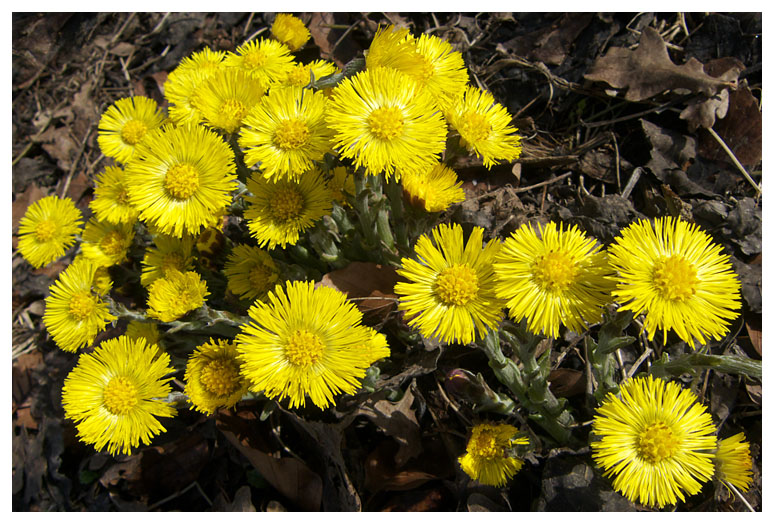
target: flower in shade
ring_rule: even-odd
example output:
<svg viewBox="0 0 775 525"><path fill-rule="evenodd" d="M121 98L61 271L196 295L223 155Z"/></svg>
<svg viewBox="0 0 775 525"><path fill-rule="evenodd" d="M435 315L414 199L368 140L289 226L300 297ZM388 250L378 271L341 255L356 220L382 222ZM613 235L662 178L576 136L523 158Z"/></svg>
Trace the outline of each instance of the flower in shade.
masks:
<svg viewBox="0 0 775 525"><path fill-rule="evenodd" d="M752 459L750 453L750 444L745 440L745 436L742 432L728 438L719 440L714 459L715 467L715 474L716 478L726 485L730 485L742 491L747 491L752 481Z"/></svg>
<svg viewBox="0 0 775 525"><path fill-rule="evenodd" d="M314 166L314 161L321 161L325 153L331 150L331 133L326 124L327 97L321 92L314 92L297 87L277 87L270 90L264 100L255 107L245 120L245 126L240 133L239 144L245 153L245 164L250 167L258 162L265 178L296 178Z"/></svg>
<svg viewBox="0 0 775 525"><path fill-rule="evenodd" d="M525 437L517 437L518 429L512 425L491 423L482 423L473 427L471 434L466 447L466 453L458 458L459 465L467 475L483 484L498 487L502 486L522 468L524 461L516 456L515 447L519 445L529 445L529 440Z"/></svg>
<svg viewBox="0 0 775 525"><path fill-rule="evenodd" d="M116 224L101 222L92 217L86 224L82 237L81 249L85 257L92 260L99 266L110 266L121 263L127 260L127 253L134 239L134 233L133 224L120 223Z"/></svg>
<svg viewBox="0 0 775 525"><path fill-rule="evenodd" d="M447 119L451 127L459 133L462 145L471 153L482 159L484 166L488 169L501 162L512 162L520 156L522 148L521 139L516 133L517 129L510 125L512 117L502 105L495 102L494 97L490 93L473 86L467 86L461 97L447 108Z"/></svg>
<svg viewBox="0 0 775 525"><path fill-rule="evenodd" d="M505 300L511 317L519 322L526 317L528 328L535 334L543 333L550 337L558 337L560 324L580 333L584 331L586 322L595 322L601 319L603 307L610 299L610 291L613 287L612 272L607 262L605 252L600 250L594 239L587 237L574 226L566 228L551 222L544 226L538 225L538 232L532 225L524 224L504 242L501 250L495 258L494 267L497 282L495 288L497 296Z"/></svg>
<svg viewBox="0 0 775 525"><path fill-rule="evenodd" d="M374 361L389 356L389 349L384 338L376 336L371 328L361 325L362 315L343 293L325 286L315 287L314 282L285 282L285 287L278 285L273 292L269 292L267 303L257 301L249 310L250 321L236 337L237 349L243 359L242 374L251 381L251 390L262 391L270 398L289 399L290 408L304 406L307 397L318 407L325 408L334 402L334 396L340 393L353 394L360 386L367 369Z"/></svg>
<svg viewBox="0 0 775 525"><path fill-rule="evenodd" d="M331 177L327 182L328 186L331 190L333 200L337 202L342 206L351 207L349 202L347 196L355 196L355 183L353 174L346 166L336 166L331 173Z"/></svg>
<svg viewBox="0 0 775 525"><path fill-rule="evenodd" d="M189 312L203 306L206 298L209 294L206 282L202 281L198 273L192 271L184 273L171 268L163 278L156 279L149 287L148 309L147 314L152 317L166 323L174 321L182 317Z"/></svg>
<svg viewBox="0 0 775 525"><path fill-rule="evenodd" d="M104 112L98 124L98 143L103 154L125 164L134 158L137 146L142 142L149 132L160 127L164 119L164 115L159 109L156 102L152 99L142 96L136 96L119 99Z"/></svg>
<svg viewBox="0 0 775 525"><path fill-rule="evenodd" d="M73 352L92 343L97 334L103 330L108 323L116 319L109 311L108 306L93 288L97 266L91 261L85 258L78 258L62 272L57 280L50 288L50 295L45 299L46 306L43 321L49 333L58 347L65 351Z"/></svg>
<svg viewBox="0 0 775 525"><path fill-rule="evenodd" d="M461 53L454 50L448 42L436 36L424 33L416 40L416 48L423 60L422 72L418 79L425 89L429 90L437 100L439 107L443 109L451 109L451 104L462 95L468 82L468 73Z"/></svg>
<svg viewBox="0 0 775 525"><path fill-rule="evenodd" d="M161 339L161 335L159 331L158 325L155 321L149 320L145 321L135 320L131 320L127 325L124 335L132 340L136 340L142 338L150 345L156 345L162 348Z"/></svg>
<svg viewBox="0 0 775 525"><path fill-rule="evenodd" d="M39 268L48 264L61 257L74 244L76 235L80 233L82 226L82 214L69 198L60 198L56 196L47 196L31 204L19 222L18 235L18 250L33 268Z"/></svg>
<svg viewBox="0 0 775 525"><path fill-rule="evenodd" d="M607 476L613 478L613 487L631 501L661 508L700 491L703 483L711 479L714 472L713 458L716 447L715 429L711 416L698 401L694 393L677 385L651 376L628 379L620 385L620 395L608 394L593 420L591 445L594 460Z"/></svg>
<svg viewBox="0 0 775 525"><path fill-rule="evenodd" d="M407 28L399 28L391 25L379 27L365 55L366 68L371 70L383 67L394 69L403 72L416 79L422 78L425 67L425 61L416 48L416 41Z"/></svg>
<svg viewBox="0 0 775 525"><path fill-rule="evenodd" d="M210 415L219 408L231 408L247 393L249 381L240 374L241 359L235 344L223 339L213 339L195 348L186 365L185 376L185 392L194 409L205 414Z"/></svg>
<svg viewBox="0 0 775 525"><path fill-rule="evenodd" d="M155 280L165 276L171 268L183 273L193 269L194 258L192 254L195 238L187 235L181 238L177 238L162 234L157 234L153 239L154 245L147 248L142 261L141 285L148 287Z"/></svg>
<svg viewBox="0 0 775 525"><path fill-rule="evenodd" d="M122 168L115 166L107 166L105 171L98 175L95 180L94 198L89 202L89 206L94 213L98 221L105 223L120 224L134 224L139 213L129 202L125 173Z"/></svg>
<svg viewBox="0 0 775 525"><path fill-rule="evenodd" d="M229 53L226 58L224 64L229 67L236 67L245 71L253 77L262 81L268 86L276 82L281 82L294 64L294 60L287 46L280 42L263 38L247 42L237 48L235 53Z"/></svg>
<svg viewBox="0 0 775 525"><path fill-rule="evenodd" d="M188 124L196 124L202 121L202 116L197 107L198 92L197 88L206 80L223 67L223 61L226 55L225 51L216 51L206 48L183 59L180 63L168 76L164 84L164 96L170 104L168 111L170 119L179 125Z"/></svg>
<svg viewBox="0 0 775 525"><path fill-rule="evenodd" d="M417 259L402 258L402 267L397 272L407 280L395 284L395 292L400 298L399 309L404 310L410 326L418 329L423 336L429 338L436 337L445 343L459 342L465 344L473 342L476 335L483 336L487 330L496 327L501 318L501 312L504 302L495 296L495 279L492 262L500 247L498 240L491 240L483 247L483 229L475 226L465 244L462 226L441 224L432 230L432 236L424 235L419 238L415 246Z"/></svg>
<svg viewBox="0 0 775 525"><path fill-rule="evenodd" d="M234 68L222 68L211 75L197 87L197 95L193 103L202 116L205 123L211 127L220 129L227 133L233 133L239 130L250 110L262 100L267 87L265 81L252 77L244 71Z"/></svg>
<svg viewBox="0 0 775 525"><path fill-rule="evenodd" d="M319 80L325 77L339 72L339 68L334 63L324 60L315 60L307 64L296 64L288 71L285 79L281 84L289 86L302 87L306 87L312 80L314 75L314 80Z"/></svg>
<svg viewBox="0 0 775 525"><path fill-rule="evenodd" d="M465 200L465 193L460 182L452 169L440 163L423 172L411 172L401 175L401 182L405 193L411 203L428 212L444 212L451 204Z"/></svg>
<svg viewBox="0 0 775 525"><path fill-rule="evenodd" d="M174 417L176 411L165 399L171 392L170 377L164 378L176 371L169 366L169 356L163 353L159 354L157 346L148 343L143 339L133 340L125 336L103 341L92 353L81 355L76 366L65 379L62 395L62 404L67 418L75 422L79 439L83 442L94 446L97 451L107 450L112 456L120 453L131 454L133 447L150 444L153 437L166 430L157 417Z"/></svg>
<svg viewBox="0 0 775 525"><path fill-rule="evenodd" d="M246 300L265 299L267 292L274 287L279 278L279 270L268 252L260 248L243 244L239 244L234 247L223 268L223 273L228 279L227 289L231 292Z"/></svg>
<svg viewBox="0 0 775 525"><path fill-rule="evenodd" d="M334 144L341 158L354 160L356 168L364 166L368 174L379 175L382 171L391 176L397 168L400 172L421 171L437 163L445 145L447 129L442 115L429 91L423 90L413 78L395 69L382 67L361 72L354 76L346 78L333 89L327 117L329 126L334 132Z"/></svg>
<svg viewBox="0 0 775 525"><path fill-rule="evenodd" d="M618 273L618 284L612 295L621 303L621 309L630 310L636 315L645 313L644 327L651 341L657 331L664 330L663 342L667 342L667 331L672 329L684 341L693 347L697 339L703 346L710 339L721 339L729 330L730 320L736 318L741 307L739 282L732 268L728 255L722 254L722 246L713 243L709 235L694 225L673 217L656 218L653 223L643 219L623 229L608 250L611 265Z"/></svg>
<svg viewBox="0 0 775 525"><path fill-rule="evenodd" d="M236 187L236 169L233 150L217 133L202 126L186 126L182 127L165 127L150 134L149 140L140 145L138 158L129 165L126 172L127 187L131 204L140 211L140 220L149 221L160 232L180 237L185 233L197 234L214 219L215 215L231 203L231 193Z"/></svg>
<svg viewBox="0 0 775 525"><path fill-rule="evenodd" d="M301 48L309 39L311 35L309 31L302 20L290 14L282 14L277 14L270 29L273 36L278 40L286 45L290 51L295 51Z"/></svg>
<svg viewBox="0 0 775 525"><path fill-rule="evenodd" d="M260 176L248 179L248 189L254 196L246 198L249 204L243 215L248 221L248 227L252 236L257 239L260 247L267 246L271 249L278 245L284 248L287 244L294 245L298 240L300 234L312 226L319 219L332 211L332 194L317 168L313 168L300 176L298 180L289 180L269 181Z"/></svg>

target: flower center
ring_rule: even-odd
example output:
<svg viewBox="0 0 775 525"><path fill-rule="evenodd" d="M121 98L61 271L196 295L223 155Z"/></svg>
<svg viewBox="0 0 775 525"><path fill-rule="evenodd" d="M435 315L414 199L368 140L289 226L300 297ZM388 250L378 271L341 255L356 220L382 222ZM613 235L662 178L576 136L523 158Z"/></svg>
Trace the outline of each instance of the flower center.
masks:
<svg viewBox="0 0 775 525"><path fill-rule="evenodd" d="M162 271L165 275L170 270L175 269L173 270L183 271L183 257L176 253L168 253L163 256L161 265Z"/></svg>
<svg viewBox="0 0 775 525"><path fill-rule="evenodd" d="M135 145L140 142L147 131L147 126L142 121L136 120L129 120L124 126L121 131L122 140L129 145Z"/></svg>
<svg viewBox="0 0 775 525"><path fill-rule="evenodd" d="M471 111L467 111L462 117L461 121L462 123L459 131L466 141L471 142L478 142L486 140L489 136L491 131L491 126L483 116L478 113Z"/></svg>
<svg viewBox="0 0 775 525"><path fill-rule="evenodd" d="M95 298L90 293L84 292L79 292L74 294L69 303L69 312L71 316L80 321L82 321L88 318L96 308L97 302Z"/></svg>
<svg viewBox="0 0 775 525"><path fill-rule="evenodd" d="M285 348L285 356L289 362L297 366L306 367L310 366L318 362L324 354L325 348L320 338L316 335L306 330L302 329L294 332L289 338Z"/></svg>
<svg viewBox="0 0 775 525"><path fill-rule="evenodd" d="M119 192L116 197L116 201L121 205L123 206L127 206L129 204L128 193L123 187Z"/></svg>
<svg viewBox="0 0 775 525"><path fill-rule="evenodd" d="M239 368L233 360L221 359L216 359L208 363L202 370L200 380L203 387L212 394L219 397L225 397L235 392L240 387L239 378Z"/></svg>
<svg viewBox="0 0 775 525"><path fill-rule="evenodd" d="M641 456L652 463L656 463L668 459L674 455L678 448L680 441L666 424L661 421L653 423L645 428L638 436L638 441L637 443Z"/></svg>
<svg viewBox="0 0 775 525"><path fill-rule="evenodd" d="M102 252L110 257L117 257L123 254L125 250L125 238L123 234L117 231L111 231L102 238L100 245Z"/></svg>
<svg viewBox="0 0 775 525"><path fill-rule="evenodd" d="M549 253L539 257L534 264L532 270L534 279L544 290L552 292L559 293L566 291L575 281L578 274L578 269L570 257L564 251L558 251Z"/></svg>
<svg viewBox="0 0 775 525"><path fill-rule="evenodd" d="M262 264L257 264L249 271L249 280L253 289L262 292L267 290L272 283L276 280L273 272L268 268Z"/></svg>
<svg viewBox="0 0 775 525"><path fill-rule="evenodd" d="M138 391L132 381L125 377L118 376L111 379L103 392L103 402L108 411L115 415L124 415L133 409L138 401Z"/></svg>
<svg viewBox="0 0 775 525"><path fill-rule="evenodd" d="M189 164L185 163L175 165L169 168L166 174L164 183L166 189L171 196L179 200L185 200L191 197L195 193L199 186L199 176L195 168Z"/></svg>
<svg viewBox="0 0 775 525"><path fill-rule="evenodd" d="M249 109L241 102L234 99L228 99L221 104L218 110L218 115L221 117L224 129L228 131L232 131L239 127L247 113Z"/></svg>
<svg viewBox="0 0 775 525"><path fill-rule="evenodd" d="M51 240L55 235L57 230L57 226L55 222L49 219L47 219L40 222L35 228L35 233L36 239L40 242L45 242Z"/></svg>
<svg viewBox="0 0 775 525"><path fill-rule="evenodd" d="M495 438L490 432L482 431L477 435L472 437L467 447L467 452L474 456L487 459L494 459L503 455L502 447L498 446Z"/></svg>
<svg viewBox="0 0 775 525"><path fill-rule="evenodd" d="M248 68L256 68L264 66L267 60L267 56L263 51L259 50L255 50L245 55L244 61Z"/></svg>
<svg viewBox="0 0 775 525"><path fill-rule="evenodd" d="M658 261L655 265L653 272L653 283L655 287L664 299L672 301L684 301L689 299L694 296L699 279L697 277L697 273L692 264L682 257L678 255L674 255Z"/></svg>
<svg viewBox="0 0 775 525"><path fill-rule="evenodd" d="M304 205L304 200L302 195L294 188L280 188L274 195L270 205L272 215L278 222L287 222L300 216Z"/></svg>
<svg viewBox="0 0 775 525"><path fill-rule="evenodd" d="M290 70L287 75L287 80L289 84L296 86L303 87L310 83L311 78L310 73L309 66L299 65Z"/></svg>
<svg viewBox="0 0 775 525"><path fill-rule="evenodd" d="M278 147L285 150L297 149L303 147L308 143L309 135L309 129L305 122L298 119L289 119L281 122L275 133L274 140L274 144Z"/></svg>
<svg viewBox="0 0 775 525"><path fill-rule="evenodd" d="M435 69L434 65L427 57L423 56L422 64L422 68L420 73L420 77L423 82L427 82L435 73Z"/></svg>
<svg viewBox="0 0 775 525"><path fill-rule="evenodd" d="M372 134L383 140L392 140L401 134L404 123L402 111L396 107L384 107L374 110L367 119Z"/></svg>
<svg viewBox="0 0 775 525"><path fill-rule="evenodd" d="M448 305L463 306L475 298L479 289L477 273L467 264L457 264L440 272L435 283L437 293L443 302Z"/></svg>

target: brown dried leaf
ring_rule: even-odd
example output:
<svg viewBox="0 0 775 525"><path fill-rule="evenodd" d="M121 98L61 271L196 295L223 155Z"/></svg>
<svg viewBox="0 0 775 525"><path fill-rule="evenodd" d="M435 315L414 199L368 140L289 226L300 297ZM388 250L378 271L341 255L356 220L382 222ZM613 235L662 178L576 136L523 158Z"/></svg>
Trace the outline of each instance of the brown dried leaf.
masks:
<svg viewBox="0 0 775 525"><path fill-rule="evenodd" d="M370 298L362 300L355 301L358 308L364 315L368 323L376 323L382 321L395 308L397 295L392 292L399 276L392 267L368 262L352 262L345 268L327 273L316 286L328 286L344 293L350 298Z"/></svg>
<svg viewBox="0 0 775 525"><path fill-rule="evenodd" d="M521 35L503 43L504 48L514 55L540 61L552 65L560 65L565 59L573 43L584 28L589 24L593 17L593 13L565 13L552 24L527 34Z"/></svg>
<svg viewBox="0 0 775 525"><path fill-rule="evenodd" d="M555 396L567 398L585 393L586 383L583 372L577 370L564 368L558 368L551 371L548 378L550 389Z"/></svg>
<svg viewBox="0 0 775 525"><path fill-rule="evenodd" d="M714 129L744 166L755 166L761 162L762 154L762 115L758 102L747 85L741 85L739 89L731 93L729 99L729 106L726 116L715 123ZM699 137L699 152L705 157L712 160L730 162L728 155L713 137L708 133L703 131Z"/></svg>
<svg viewBox="0 0 775 525"><path fill-rule="evenodd" d="M433 479L438 479L438 476L419 470L399 470L395 463L395 443L388 441L382 441L367 457L365 463L365 475L364 486L370 492L412 490Z"/></svg>
<svg viewBox="0 0 775 525"><path fill-rule="evenodd" d="M762 355L762 334L761 329L757 329L753 327L746 321L745 325L749 336L750 341L752 345L761 358Z"/></svg>
<svg viewBox="0 0 775 525"><path fill-rule="evenodd" d="M597 59L590 72L584 76L587 80L604 82L617 89L627 89L625 99L631 101L641 101L667 91L682 89L694 93L703 93L710 98L724 88L736 89L736 82L717 79L705 73L702 63L692 57L683 65L675 65L670 58L664 41L655 29L648 27L643 30L638 48L633 51L625 48L615 47L611 48L606 55Z"/></svg>
<svg viewBox="0 0 775 525"><path fill-rule="evenodd" d="M29 206L35 202L47 196L47 191L32 183L26 188L22 194L17 195L12 204L12 222L13 232L17 232L20 219L24 216Z"/></svg>
<svg viewBox="0 0 775 525"><path fill-rule="evenodd" d="M66 173L70 170L75 154L78 150L78 146L71 136L69 127L61 126L63 127L50 127L40 136L41 146L51 157L57 161L57 166Z"/></svg>

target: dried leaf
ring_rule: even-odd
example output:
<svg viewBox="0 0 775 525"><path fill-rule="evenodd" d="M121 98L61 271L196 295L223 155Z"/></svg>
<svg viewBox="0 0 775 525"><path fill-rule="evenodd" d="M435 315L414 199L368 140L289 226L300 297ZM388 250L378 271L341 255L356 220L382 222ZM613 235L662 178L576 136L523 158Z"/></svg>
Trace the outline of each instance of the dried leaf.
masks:
<svg viewBox="0 0 775 525"><path fill-rule="evenodd" d="M762 334L761 329L757 329L753 327L746 321L745 326L751 343L753 347L760 356L762 356Z"/></svg>
<svg viewBox="0 0 775 525"><path fill-rule="evenodd" d="M374 324L384 320L390 312L394 310L396 303L393 299L398 297L392 292L398 279L398 275L393 267L367 262L352 262L345 268L327 273L316 286L328 286L344 293L351 299L362 298L354 302L364 315L368 323Z"/></svg>
<svg viewBox="0 0 775 525"><path fill-rule="evenodd" d="M29 206L35 202L47 196L47 190L40 188L35 184L33 183L26 188L22 194L17 195L12 204L12 223L14 233L18 230L19 221L25 214Z"/></svg>
<svg viewBox="0 0 775 525"><path fill-rule="evenodd" d="M533 60L537 60L552 65L558 65L562 64L570 50L571 46L581 32L589 24L593 17L592 13L566 13L551 24L536 31L521 35L503 43L503 47L511 54Z"/></svg>
<svg viewBox="0 0 775 525"><path fill-rule="evenodd" d="M714 96L690 102L680 115L681 119L687 120L690 130L694 131L699 127L709 128L713 127L717 117L720 119L726 116L729 104L729 89L724 89ZM733 57L724 57L704 64L704 71L713 77L732 82L737 82L739 74L745 69L745 65Z"/></svg>
<svg viewBox="0 0 775 525"><path fill-rule="evenodd" d="M563 368L558 368L551 371L548 378L550 390L555 396L568 398L573 396L585 393L586 383L584 377L584 373L578 370Z"/></svg>
<svg viewBox="0 0 775 525"><path fill-rule="evenodd" d="M756 166L761 162L762 154L762 115L758 101L746 84L741 86L737 91L731 93L729 99L729 108L725 117L715 122L714 129L744 166ZM731 162L729 156L713 137L708 133L703 131L699 137L699 153L711 160Z"/></svg>
<svg viewBox="0 0 775 525"><path fill-rule="evenodd" d="M60 126L62 127L50 127L40 136L41 146L51 157L57 161L57 165L62 171L67 172L70 170L75 154L78 150L78 146L72 138L68 127Z"/></svg>

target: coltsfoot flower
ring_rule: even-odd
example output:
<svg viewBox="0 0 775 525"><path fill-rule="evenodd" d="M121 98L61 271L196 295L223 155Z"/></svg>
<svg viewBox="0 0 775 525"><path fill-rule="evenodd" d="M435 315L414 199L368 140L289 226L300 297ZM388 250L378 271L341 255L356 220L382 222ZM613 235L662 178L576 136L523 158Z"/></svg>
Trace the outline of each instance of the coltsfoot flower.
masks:
<svg viewBox="0 0 775 525"><path fill-rule="evenodd" d="M268 86L265 81L254 78L244 71L236 68L222 68L211 75L198 86L196 97L193 102L194 107L200 112L205 123L211 127L222 130L226 133L234 133L240 129L249 113L263 98Z"/></svg>
<svg viewBox="0 0 775 525"><path fill-rule="evenodd" d="M192 271L183 273L171 268L163 278L156 279L149 287L148 309L147 314L152 317L166 323L174 321L182 317L189 312L202 306L209 294L206 282L202 281L198 273Z"/></svg>
<svg viewBox="0 0 775 525"><path fill-rule="evenodd" d="M517 437L518 429L512 425L491 423L482 423L473 427L466 449L466 453L458 459L460 466L467 475L483 484L498 487L502 486L522 468L524 461L516 456L514 449L517 445L529 445L529 440L525 437Z"/></svg>
<svg viewBox="0 0 775 525"><path fill-rule="evenodd" d="M236 349L236 345L224 339L211 339L210 341L195 348L186 365L185 378L185 392L194 409L208 415L220 408L231 408L247 393L249 381L240 374L241 357Z"/></svg>
<svg viewBox="0 0 775 525"><path fill-rule="evenodd" d="M235 245L223 268L223 273L228 279L227 286L228 290L243 299L252 301L256 299L265 299L267 292L273 289L279 279L279 270L268 252L260 248L243 244Z"/></svg>
<svg viewBox="0 0 775 525"><path fill-rule="evenodd" d="M223 51L213 51L208 47L183 59L180 63L168 76L164 84L164 97L171 104L168 110L170 119L178 125L197 124L201 122L203 118L197 107L198 99L198 87L211 76L224 67L223 62L227 53Z"/></svg>
<svg viewBox="0 0 775 525"><path fill-rule="evenodd" d="M136 340L141 338L145 339L146 343L150 345L157 345L160 349L164 346L161 343L161 335L157 323L152 320L143 321L137 320L131 320L127 325L124 335L132 340Z"/></svg>
<svg viewBox="0 0 775 525"><path fill-rule="evenodd" d="M273 36L279 41L287 45L289 50L293 52L301 48L310 38L310 33L302 20L290 14L281 13L276 15L270 30Z"/></svg>
<svg viewBox="0 0 775 525"><path fill-rule="evenodd" d="M246 72L253 77L264 82L266 86L270 86L274 83L281 82L295 63L288 47L283 43L273 40L261 38L244 43L236 49L236 53L229 53L223 63L228 67L236 67Z"/></svg>
<svg viewBox="0 0 775 525"><path fill-rule="evenodd" d="M82 224L82 216L80 211L69 198L60 198L56 196L47 196L31 204L19 223L18 233L19 237L18 249L22 256L34 268L40 268L63 256L67 250L74 244L76 235L81 232Z"/></svg>
<svg viewBox="0 0 775 525"><path fill-rule="evenodd" d="M462 187L462 183L458 179L456 173L450 168L440 163L423 172L401 174L401 182L404 191L411 203L428 212L441 212L447 210L451 204L465 200L465 193Z"/></svg>
<svg viewBox="0 0 775 525"><path fill-rule="evenodd" d="M716 478L726 485L731 485L742 491L747 491L752 481L752 459L750 453L750 444L745 440L745 436L742 432L728 438L719 440L714 459L715 466Z"/></svg>
<svg viewBox="0 0 775 525"><path fill-rule="evenodd" d="M119 99L107 109L102 116L98 125L98 143L104 155L110 157L123 164L128 163L135 155L136 149L149 132L159 128L165 117L154 100L143 96L136 96Z"/></svg>
<svg viewBox="0 0 775 525"><path fill-rule="evenodd" d="M134 239L133 223L117 223L101 222L92 217L86 224L82 237L81 248L84 256L93 261L99 266L108 267L126 261L128 251Z"/></svg>
<svg viewBox="0 0 775 525"><path fill-rule="evenodd" d="M182 272L193 270L194 257L192 253L195 242L195 237L188 235L178 238L162 234L156 234L153 239L153 245L147 248L141 263L142 271L140 279L142 285L147 287L158 278L165 277L170 269Z"/></svg>
<svg viewBox="0 0 775 525"><path fill-rule="evenodd" d="M120 224L134 224L139 213L129 202L124 169L116 166L107 166L105 171L97 175L95 181L94 198L90 201L89 206L94 213L97 220L103 223Z"/></svg>

